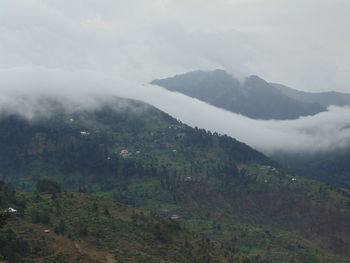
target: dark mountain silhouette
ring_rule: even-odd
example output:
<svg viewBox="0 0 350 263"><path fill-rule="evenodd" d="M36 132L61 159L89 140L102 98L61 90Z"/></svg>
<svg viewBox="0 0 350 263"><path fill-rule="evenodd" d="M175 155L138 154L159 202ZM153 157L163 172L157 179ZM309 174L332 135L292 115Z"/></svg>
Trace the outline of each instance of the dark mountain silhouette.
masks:
<svg viewBox="0 0 350 263"><path fill-rule="evenodd" d="M247 77L242 83L237 79L222 70L217 70L213 71L197 71L175 76L170 78L155 80L150 83L161 86L171 91L179 92L194 98L201 100L218 107L256 119L295 119L301 116L313 115L322 111L325 111L325 107L318 103L314 102L306 102L295 99L286 95L273 85L256 76Z"/></svg>
<svg viewBox="0 0 350 263"><path fill-rule="evenodd" d="M306 92L293 89L280 84L270 83L273 87L277 88L280 91L285 95L291 98L302 102L311 103L317 103L325 107L332 106L330 105L343 106L350 105L350 94L343 93L331 91L329 92Z"/></svg>

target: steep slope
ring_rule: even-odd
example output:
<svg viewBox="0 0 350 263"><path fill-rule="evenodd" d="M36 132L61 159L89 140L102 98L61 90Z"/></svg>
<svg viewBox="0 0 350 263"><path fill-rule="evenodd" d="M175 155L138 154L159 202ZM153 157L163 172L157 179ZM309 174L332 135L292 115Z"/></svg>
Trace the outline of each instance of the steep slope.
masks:
<svg viewBox="0 0 350 263"><path fill-rule="evenodd" d="M289 97L273 86L257 76L250 76L242 83L221 69L209 72L201 71L192 72L169 78L151 81L151 84L158 85L163 87L171 91L179 92L206 102L215 106L256 119L295 119L301 116L312 115L325 110L320 104L300 101Z"/></svg>
<svg viewBox="0 0 350 263"><path fill-rule="evenodd" d="M323 107L327 107L331 105L342 106L350 105L350 94L335 92L316 92L314 93L301 91L290 88L280 84L270 83L271 85L280 91L285 95L291 98L302 102L311 103L317 103L323 106Z"/></svg>
<svg viewBox="0 0 350 263"><path fill-rule="evenodd" d="M186 126L157 109L139 102L118 99L112 105L104 105L99 110L69 112L58 110L50 115L29 121L19 116L6 114L2 117L0 127L0 174L3 179L11 182L22 189L33 190L36 181L43 178L50 178L58 181L67 189L103 193L143 209L151 210L165 217L173 217L194 232L219 241L234 250L267 262L347 262L335 255L350 258L350 235L349 192L288 174L275 163L262 154L229 137Z"/></svg>
<svg viewBox="0 0 350 263"><path fill-rule="evenodd" d="M0 174L2 179L8 181L25 190L31 190L34 182L41 178L51 177L61 182L67 189L77 189L86 187L96 191L105 191L119 187L121 182L128 181L130 177L135 176L144 177L162 174L170 169L175 170L183 176L192 173L194 169L202 171L232 169L232 173L237 172L234 162L248 162L275 165L270 159L246 145L228 137L210 133L196 128L191 128L177 121L168 115L146 104L130 100L116 99L114 105L106 105L95 111L79 111L72 113L65 113L60 110L53 112L50 117L42 117L29 121L17 115L7 115L0 119Z"/></svg>
<svg viewBox="0 0 350 263"><path fill-rule="evenodd" d="M223 247L219 243L206 240L194 236L173 220L162 218L153 213L136 209L124 204L105 197L80 193L33 193L29 194L17 193L9 186L3 184L0 188L1 208L9 204L19 209L18 213L11 215L6 226L0 230L0 259L7 260L11 263L24 262L88 262L95 263L102 262L203 262L251 262L248 256L241 255Z"/></svg>

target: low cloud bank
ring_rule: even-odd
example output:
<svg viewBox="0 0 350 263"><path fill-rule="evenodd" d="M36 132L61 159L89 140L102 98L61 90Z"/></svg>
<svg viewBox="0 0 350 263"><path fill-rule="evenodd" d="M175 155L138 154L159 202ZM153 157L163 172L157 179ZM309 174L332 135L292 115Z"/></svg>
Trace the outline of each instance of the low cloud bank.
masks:
<svg viewBox="0 0 350 263"><path fill-rule="evenodd" d="M0 69L0 111L18 113L31 119L38 114L49 114L51 106L37 103L44 98L52 98L61 101L67 110L84 109L95 109L101 104L97 98L108 98L115 96L141 100L151 104L187 124L229 135L267 154L271 154L277 151L292 152L292 153L303 152L311 153L345 148L350 146L350 107L330 107L327 112L320 113L314 116L302 117L296 120L279 121L273 120L255 120L214 107L205 103L178 93L172 93L160 87L147 84L142 84L107 74L101 74L85 70L78 70L72 71L57 69L49 69L41 67L20 67L8 69Z"/></svg>

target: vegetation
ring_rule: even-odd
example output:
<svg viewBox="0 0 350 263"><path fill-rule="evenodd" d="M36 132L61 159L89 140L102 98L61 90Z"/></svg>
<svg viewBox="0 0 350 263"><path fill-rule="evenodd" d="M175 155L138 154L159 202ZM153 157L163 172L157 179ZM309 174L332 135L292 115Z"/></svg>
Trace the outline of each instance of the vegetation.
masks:
<svg viewBox="0 0 350 263"><path fill-rule="evenodd" d="M14 206L24 218L27 229L38 229L37 236L28 235L30 244L36 244L31 239L40 241L42 237L49 237L41 231L48 229L56 242L48 242L45 257L63 257L55 254L64 249L53 244L71 244L74 250L75 242L91 251L107 248L101 259L111 255L123 262L135 262L136 254L146 263L146 258L173 261L178 252L185 257L181 262L205 262L209 259L199 259L199 255L208 256L199 250L203 241L218 249L218 257L229 261L236 257L247 257L254 262L345 262L350 256L350 236L349 191L333 187L314 181L293 176L262 154L227 136L184 125L164 113L142 103L123 100L95 111L67 113L58 111L49 117L28 121L18 116L3 116L0 122L0 173L2 179L12 183L19 189L34 191L30 194L17 194L11 186L4 184L0 191L7 197L0 199L2 207ZM190 242L198 253L191 257L186 249L177 247L179 243L183 244L186 236L200 235L199 241ZM151 218L143 223L140 211L124 204L151 211L142 213ZM14 233L25 239L26 230L20 227L16 229L11 224ZM120 247L135 248L135 254L115 251ZM119 240L128 235L133 241L114 241L117 232ZM115 206L101 194L111 196L119 205ZM172 258L166 260L156 247ZM163 249L169 240L175 243ZM140 237L128 233L145 233ZM176 223L164 218L175 217ZM80 193L66 193L63 189ZM69 237L75 241L68 242Z"/></svg>
<svg viewBox="0 0 350 263"><path fill-rule="evenodd" d="M9 213L6 211L1 211L0 214L0 229L5 225L9 217Z"/></svg>
<svg viewBox="0 0 350 263"><path fill-rule="evenodd" d="M139 210L122 203L114 201L106 197L81 193L68 193L57 193L53 199L53 194L41 193L29 193L24 195L26 208L22 216L13 216L6 227L0 231L0 259L5 259L12 263L23 262L170 262L260 262L256 260L225 248L221 244L195 236L183 228L180 224L173 220L163 218L154 213ZM50 220L42 222L33 222L32 213L44 213Z"/></svg>
<svg viewBox="0 0 350 263"><path fill-rule="evenodd" d="M39 192L49 193L54 194L59 193L61 192L61 188L59 184L57 182L45 179L40 179L36 184L36 190Z"/></svg>
<svg viewBox="0 0 350 263"><path fill-rule="evenodd" d="M339 187L350 189L350 165L349 161L350 155L350 149L339 149L341 150L332 151L321 153L301 153L295 154L279 153L272 157L277 160L290 170L302 176L313 179L317 180Z"/></svg>

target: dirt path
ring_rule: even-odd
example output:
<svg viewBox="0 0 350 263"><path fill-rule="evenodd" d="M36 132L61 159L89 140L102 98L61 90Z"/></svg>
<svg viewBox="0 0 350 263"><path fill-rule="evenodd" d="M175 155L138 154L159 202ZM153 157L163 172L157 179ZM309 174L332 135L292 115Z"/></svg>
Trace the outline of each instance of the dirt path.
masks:
<svg viewBox="0 0 350 263"><path fill-rule="evenodd" d="M106 263L118 263L111 254L109 254L106 259L107 259Z"/></svg>

